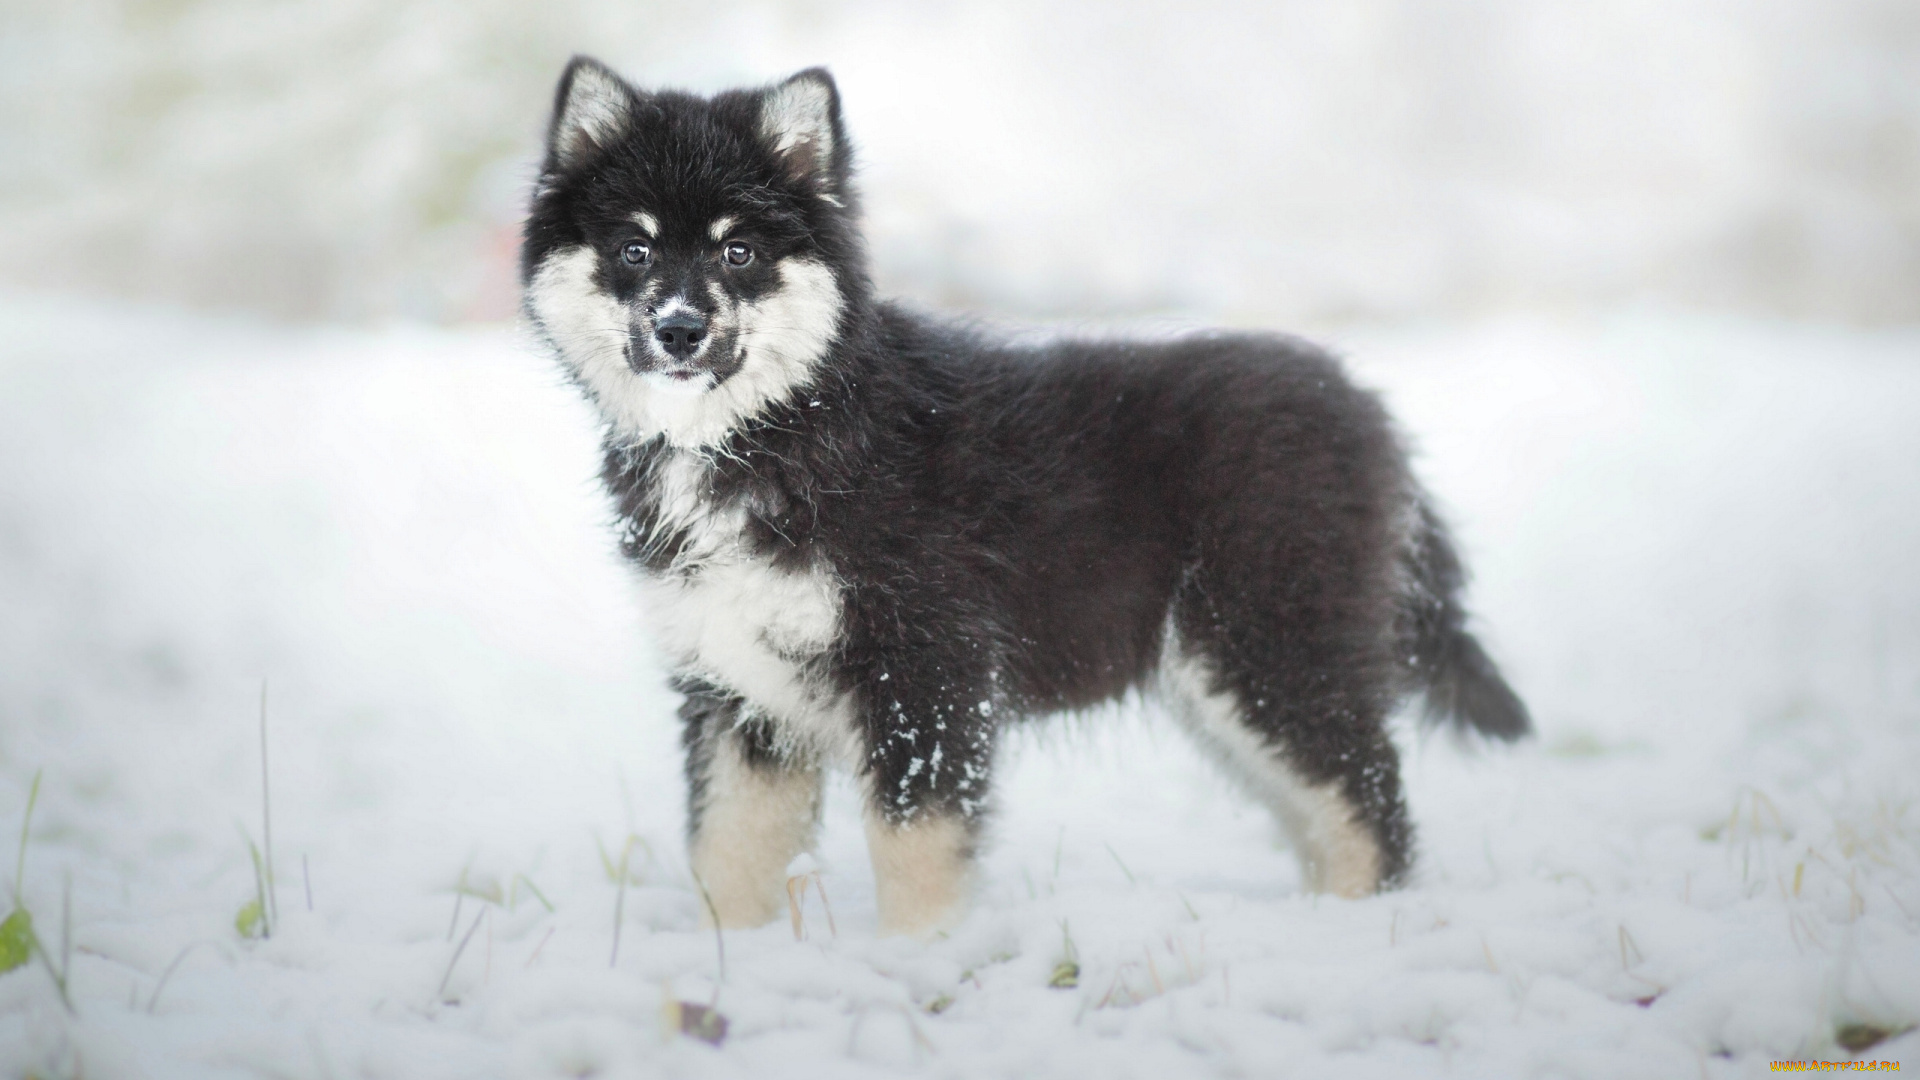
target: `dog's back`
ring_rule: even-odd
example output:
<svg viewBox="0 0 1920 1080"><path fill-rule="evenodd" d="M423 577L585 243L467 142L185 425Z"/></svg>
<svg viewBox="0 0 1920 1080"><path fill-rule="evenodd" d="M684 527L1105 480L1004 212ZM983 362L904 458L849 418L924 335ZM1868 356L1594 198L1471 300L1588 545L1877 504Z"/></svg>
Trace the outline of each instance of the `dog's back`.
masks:
<svg viewBox="0 0 1920 1080"><path fill-rule="evenodd" d="M1373 396L1353 387L1329 357L1305 343L1271 336L1216 334L1155 341L1061 341L1022 347L896 311L887 338L902 373L923 384L907 447L920 462L890 499L874 500L864 533L904 531L951 563L948 573L982 592L976 607L1000 624L979 628L1014 643L1024 705L1077 706L1104 699L1148 677L1157 663L1176 600L1190 613L1217 609L1224 619L1244 600L1250 612L1286 613L1305 641L1343 617L1376 630L1394 599L1396 554L1405 544L1408 478L1386 417ZM1206 628L1174 620L1174 627L1195 640Z"/></svg>

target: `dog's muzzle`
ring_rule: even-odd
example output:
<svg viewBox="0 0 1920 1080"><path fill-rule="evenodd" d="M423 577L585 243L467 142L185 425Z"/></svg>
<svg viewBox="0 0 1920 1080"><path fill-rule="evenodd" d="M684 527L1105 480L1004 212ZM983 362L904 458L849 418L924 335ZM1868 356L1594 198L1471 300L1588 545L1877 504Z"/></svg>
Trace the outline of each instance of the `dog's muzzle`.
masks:
<svg viewBox="0 0 1920 1080"><path fill-rule="evenodd" d="M689 363L708 337L708 320L699 313L683 309L655 322L653 331L655 340L668 355L681 363Z"/></svg>
<svg viewBox="0 0 1920 1080"><path fill-rule="evenodd" d="M691 383L712 376L713 328L707 316L695 310L679 307L657 318L636 320L630 330L627 353L630 368L638 375L662 376L677 383Z"/></svg>

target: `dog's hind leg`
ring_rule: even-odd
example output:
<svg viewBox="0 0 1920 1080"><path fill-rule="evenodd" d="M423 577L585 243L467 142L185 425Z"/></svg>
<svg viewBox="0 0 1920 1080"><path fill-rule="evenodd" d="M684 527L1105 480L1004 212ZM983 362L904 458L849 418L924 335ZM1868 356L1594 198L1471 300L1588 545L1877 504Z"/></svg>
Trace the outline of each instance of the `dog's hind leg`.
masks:
<svg viewBox="0 0 1920 1080"><path fill-rule="evenodd" d="M728 928L764 925L786 910L785 871L792 859L813 844L819 823L823 778L817 760L776 741L770 720L753 715L741 700L696 679L677 684L687 696L681 708L689 798L688 843L693 870L714 906L702 919Z"/></svg>
<svg viewBox="0 0 1920 1080"><path fill-rule="evenodd" d="M1399 883L1409 866L1411 834L1399 785L1397 756L1380 719L1329 708L1313 716L1313 702L1286 702L1238 689L1207 656L1183 648L1176 635L1170 634L1160 671L1159 688L1166 703L1194 739L1239 786L1273 813L1300 857L1306 887L1352 899Z"/></svg>

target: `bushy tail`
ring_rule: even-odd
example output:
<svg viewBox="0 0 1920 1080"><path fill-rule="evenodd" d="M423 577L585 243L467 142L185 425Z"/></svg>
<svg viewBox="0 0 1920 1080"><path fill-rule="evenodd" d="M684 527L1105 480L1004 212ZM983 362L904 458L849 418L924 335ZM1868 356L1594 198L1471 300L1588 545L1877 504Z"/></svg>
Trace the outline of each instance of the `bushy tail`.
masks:
<svg viewBox="0 0 1920 1080"><path fill-rule="evenodd" d="M1466 614L1458 598L1466 576L1444 525L1423 499L1419 505L1419 521L1405 557L1408 582L1403 640L1415 687L1425 698L1424 719L1431 724L1448 723L1506 741L1514 741L1532 731L1529 713L1475 637L1465 628Z"/></svg>

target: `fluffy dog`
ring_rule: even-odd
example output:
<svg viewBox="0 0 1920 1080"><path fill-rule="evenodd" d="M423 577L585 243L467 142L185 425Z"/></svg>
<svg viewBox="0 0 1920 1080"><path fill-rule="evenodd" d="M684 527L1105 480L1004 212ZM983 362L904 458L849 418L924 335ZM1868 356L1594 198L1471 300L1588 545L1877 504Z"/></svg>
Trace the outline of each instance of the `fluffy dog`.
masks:
<svg viewBox="0 0 1920 1080"><path fill-rule="evenodd" d="M783 911L784 868L815 836L825 767L849 768L861 781L883 932L929 932L964 912L1001 727L1019 718L1090 706L1135 690L1162 696L1188 731L1292 835L1310 887L1353 898L1404 880L1412 838L1386 718L1408 694L1423 693L1428 715L1508 740L1528 731L1528 714L1464 624L1461 566L1379 402L1314 345L1275 335L1205 333L1172 340L1015 343L875 299L870 284L837 89L824 69L709 98L639 90L596 61L576 57L562 78L522 247L526 314L606 422L604 480L617 508L622 548L643 579L649 613L682 691L691 859L723 926L760 925Z"/></svg>

